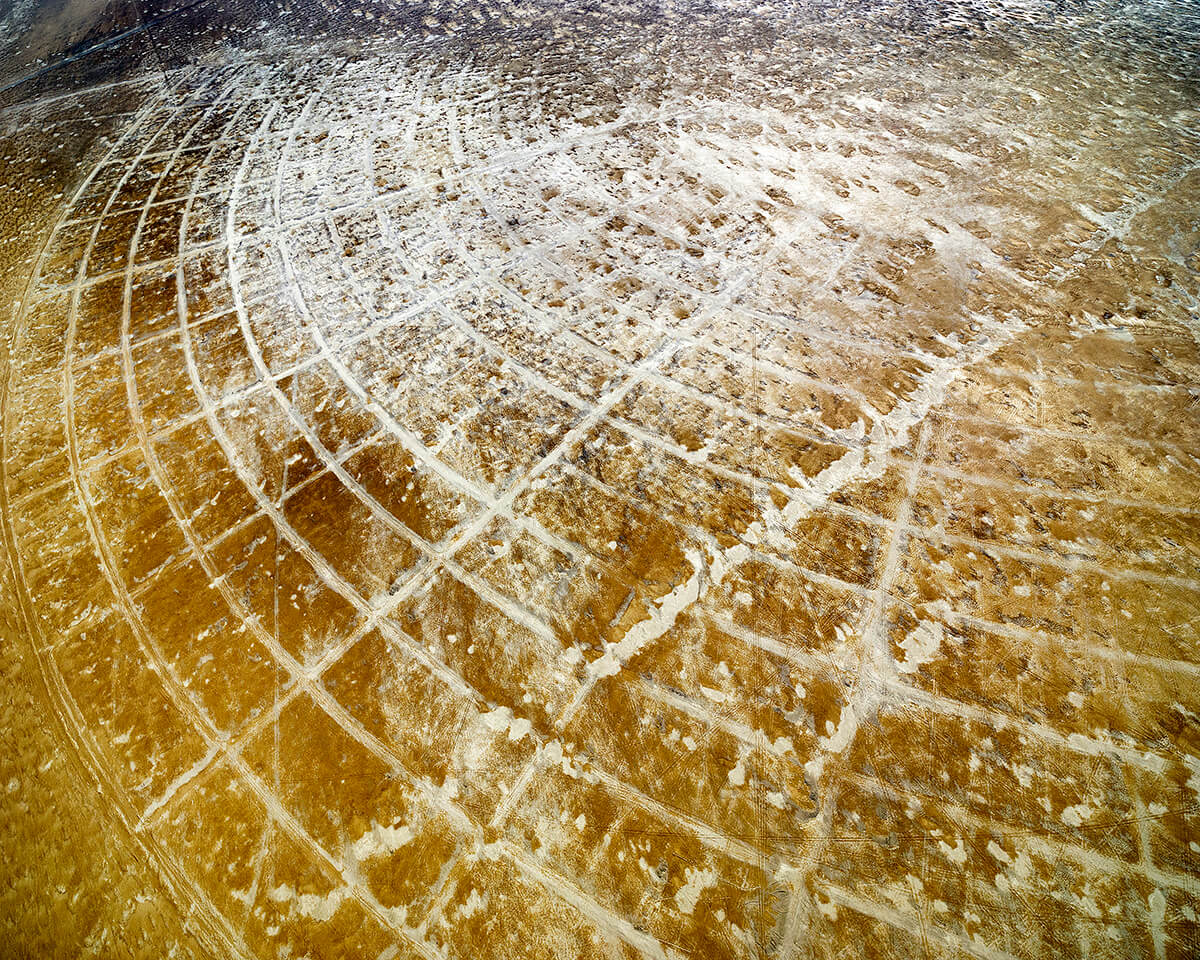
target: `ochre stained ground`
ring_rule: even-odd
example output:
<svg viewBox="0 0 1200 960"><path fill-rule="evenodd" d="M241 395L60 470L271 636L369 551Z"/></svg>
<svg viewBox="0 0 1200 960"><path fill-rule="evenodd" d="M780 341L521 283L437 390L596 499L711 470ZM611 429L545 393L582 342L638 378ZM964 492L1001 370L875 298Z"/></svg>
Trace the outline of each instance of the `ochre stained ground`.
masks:
<svg viewBox="0 0 1200 960"><path fill-rule="evenodd" d="M2 484L4 646L0 662L0 954L6 957L519 958L1190 958L1200 946L1200 23L1182 4L971 3L549 8L462 3L346 50L331 36L281 41L267 54L227 42L193 59L0 111L3 232Z"/></svg>

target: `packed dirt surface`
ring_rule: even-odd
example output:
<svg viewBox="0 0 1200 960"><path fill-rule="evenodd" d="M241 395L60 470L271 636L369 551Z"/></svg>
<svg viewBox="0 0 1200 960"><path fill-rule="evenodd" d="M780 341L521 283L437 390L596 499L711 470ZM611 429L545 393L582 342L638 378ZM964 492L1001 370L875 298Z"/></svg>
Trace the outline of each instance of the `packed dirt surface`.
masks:
<svg viewBox="0 0 1200 960"><path fill-rule="evenodd" d="M263 20L254 43L218 36L193 56L130 57L104 81L16 100L0 112L1 586L0 937L13 957L528 958L1193 958L1200 944L1200 9L1185 3L928 2L356 6L338 13L344 36Z"/></svg>

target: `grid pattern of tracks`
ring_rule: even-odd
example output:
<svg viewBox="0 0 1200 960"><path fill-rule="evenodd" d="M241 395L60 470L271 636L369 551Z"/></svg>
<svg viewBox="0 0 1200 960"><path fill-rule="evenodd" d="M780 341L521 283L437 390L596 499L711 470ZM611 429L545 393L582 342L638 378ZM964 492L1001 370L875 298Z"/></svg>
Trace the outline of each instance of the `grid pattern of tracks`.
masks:
<svg viewBox="0 0 1200 960"><path fill-rule="evenodd" d="M214 948L235 953L388 956L831 956L871 941L887 956L1183 956L1196 945L1199 528L1194 261L1149 261L1134 241L1195 193L1196 142L1112 108L1110 135L1147 161L1101 183L1022 160L996 128L1055 95L1052 79L1004 77L1012 101L894 97L787 90L769 70L730 78L573 99L570 63L545 56L523 82L432 52L346 61L317 56L182 70L146 103L69 203L31 275L5 387L5 532L41 665L76 748ZM1028 151L1089 147L1068 128Z"/></svg>

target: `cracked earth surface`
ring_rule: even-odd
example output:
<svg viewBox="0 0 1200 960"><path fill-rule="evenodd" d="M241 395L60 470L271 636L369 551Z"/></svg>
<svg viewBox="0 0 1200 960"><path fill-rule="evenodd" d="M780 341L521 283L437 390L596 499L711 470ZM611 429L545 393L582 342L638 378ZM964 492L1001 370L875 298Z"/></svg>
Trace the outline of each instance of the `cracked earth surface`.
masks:
<svg viewBox="0 0 1200 960"><path fill-rule="evenodd" d="M3 536L16 633L43 683L45 708L103 823L150 872L200 954L287 957L1188 957L1196 950L1200 843L1200 481L1200 150L1195 78L1148 40L1115 66L1110 21L1081 16L1061 47L1002 4L941 4L946 29L877 53L867 16L830 25L804 7L736 11L773 26L767 37L717 45L706 19L671 18L637 30L601 7L606 32L554 21L500 48L412 34L345 57L314 43L266 57L232 51L121 86L124 112L73 192L45 205L46 233L8 320L3 388ZM84 107L55 100L8 111L10 160L30 128ZM94 952L117 953L127 931L114 920ZM962 9L1002 17L983 30Z"/></svg>

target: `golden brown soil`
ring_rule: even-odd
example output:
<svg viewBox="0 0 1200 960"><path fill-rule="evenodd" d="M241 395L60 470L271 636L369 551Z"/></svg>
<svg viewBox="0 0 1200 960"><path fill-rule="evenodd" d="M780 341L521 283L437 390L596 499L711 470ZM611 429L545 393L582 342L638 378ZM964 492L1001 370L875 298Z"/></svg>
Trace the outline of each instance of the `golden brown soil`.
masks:
<svg viewBox="0 0 1200 960"><path fill-rule="evenodd" d="M903 21L904 5L853 5L838 15L768 6L634 23L615 6L565 16L499 13L491 44L402 33L350 57L323 38L260 57L228 46L190 65L7 108L0 140L3 191L2 548L0 955L11 956L488 958L1193 957L1200 945L1200 90L1185 66L1196 20L1131 20L1125 6L1071 16L976 0Z"/></svg>

